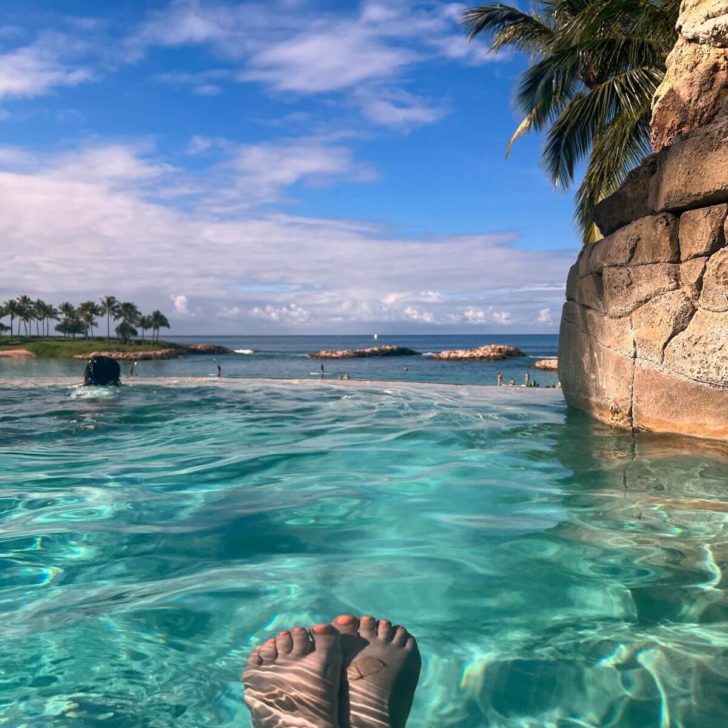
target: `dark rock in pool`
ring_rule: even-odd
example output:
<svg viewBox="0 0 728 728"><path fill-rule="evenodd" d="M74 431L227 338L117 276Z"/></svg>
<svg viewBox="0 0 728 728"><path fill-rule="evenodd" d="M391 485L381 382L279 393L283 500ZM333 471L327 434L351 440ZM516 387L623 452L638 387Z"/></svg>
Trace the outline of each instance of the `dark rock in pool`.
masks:
<svg viewBox="0 0 728 728"><path fill-rule="evenodd" d="M320 351L309 354L309 357L317 359L338 359L359 358L381 356L412 356L419 355L419 352L413 350L405 347L390 345L382 345L382 346L359 349Z"/></svg>

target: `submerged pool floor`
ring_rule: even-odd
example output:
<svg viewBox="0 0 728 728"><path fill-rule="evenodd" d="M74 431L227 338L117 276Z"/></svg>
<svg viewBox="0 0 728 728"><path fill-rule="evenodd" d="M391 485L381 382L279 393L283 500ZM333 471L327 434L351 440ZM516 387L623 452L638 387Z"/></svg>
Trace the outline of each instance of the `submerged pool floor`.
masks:
<svg viewBox="0 0 728 728"><path fill-rule="evenodd" d="M0 384L0 725L152 727L250 726L237 679L249 649L276 630L332 619L339 612L370 613L406 625L418 639L425 663L410 724L412 728L584 726L728 726L728 603L725 574L728 557L728 448L698 441L614 432L566 410L559 392L407 384L161 381L97 392L55 380L34 388Z"/></svg>

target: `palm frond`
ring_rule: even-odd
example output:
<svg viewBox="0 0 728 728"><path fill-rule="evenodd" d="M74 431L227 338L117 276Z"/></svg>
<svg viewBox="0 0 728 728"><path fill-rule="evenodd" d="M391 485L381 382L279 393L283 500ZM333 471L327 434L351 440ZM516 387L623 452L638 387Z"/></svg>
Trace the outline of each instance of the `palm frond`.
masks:
<svg viewBox="0 0 728 728"><path fill-rule="evenodd" d="M661 74L652 68L636 68L615 76L591 90L577 94L549 130L543 155L544 165L555 184L566 187L573 181L576 165L588 155L597 136L622 113L629 118L638 117L648 111L651 98L661 79Z"/></svg>
<svg viewBox="0 0 728 728"><path fill-rule="evenodd" d="M512 46L519 50L530 52L544 52L554 40L554 31L543 19L523 12L516 8L502 4L495 4L466 9L461 16L470 41L483 33L493 33L489 49L495 51L507 46Z"/></svg>
<svg viewBox="0 0 728 728"><path fill-rule="evenodd" d="M588 243L597 241L601 235L591 219L592 210L596 204L617 190L630 170L637 166L650 152L650 118L649 109L645 109L644 113L632 115L625 114L616 118L596 139L584 177L576 193L576 206L575 217L583 234L583 242Z"/></svg>

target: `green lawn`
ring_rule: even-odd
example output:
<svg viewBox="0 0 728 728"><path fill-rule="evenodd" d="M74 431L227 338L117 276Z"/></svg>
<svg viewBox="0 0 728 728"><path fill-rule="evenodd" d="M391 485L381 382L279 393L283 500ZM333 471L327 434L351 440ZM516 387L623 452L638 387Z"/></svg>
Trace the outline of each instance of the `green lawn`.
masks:
<svg viewBox="0 0 728 728"><path fill-rule="evenodd" d="M126 345L115 339L107 341L105 337L97 337L90 339L65 339L61 337L36 337L0 336L0 350L7 349L21 348L26 349L39 357L54 358L69 358L81 354L88 354L95 351L112 351L117 352L150 351L168 348L176 348L180 345L161 340L157 342L135 340Z"/></svg>

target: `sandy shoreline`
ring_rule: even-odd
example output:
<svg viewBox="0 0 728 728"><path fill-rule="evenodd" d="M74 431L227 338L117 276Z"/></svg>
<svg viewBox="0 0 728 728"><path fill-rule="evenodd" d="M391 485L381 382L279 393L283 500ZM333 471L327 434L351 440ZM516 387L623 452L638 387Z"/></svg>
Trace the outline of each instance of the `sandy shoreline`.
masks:
<svg viewBox="0 0 728 728"><path fill-rule="evenodd" d="M0 349L0 358L21 358L36 357L33 353L26 349L22 348L18 348L14 349Z"/></svg>

